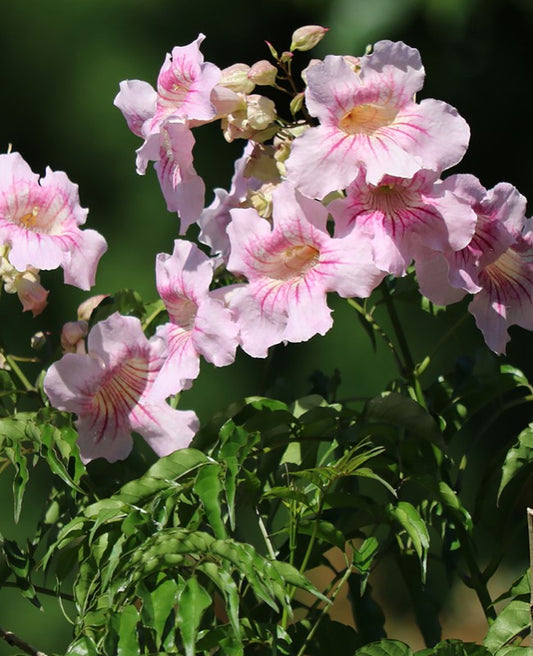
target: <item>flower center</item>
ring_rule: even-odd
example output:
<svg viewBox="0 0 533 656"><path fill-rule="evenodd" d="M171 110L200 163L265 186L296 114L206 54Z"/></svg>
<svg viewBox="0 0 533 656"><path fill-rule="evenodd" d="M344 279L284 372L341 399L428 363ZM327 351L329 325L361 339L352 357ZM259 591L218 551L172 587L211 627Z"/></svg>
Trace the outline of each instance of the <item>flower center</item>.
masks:
<svg viewBox="0 0 533 656"><path fill-rule="evenodd" d="M339 126L340 129L350 135L363 134L369 136L381 128L390 125L394 120L396 116L396 110L388 105L382 106L369 103L356 106L348 112L340 119Z"/></svg>
<svg viewBox="0 0 533 656"><path fill-rule="evenodd" d="M34 229L37 225L39 213L39 207L34 206L31 210L18 219L18 223L27 229Z"/></svg>
<svg viewBox="0 0 533 656"><path fill-rule="evenodd" d="M309 245L298 245L286 249L280 253L270 272L271 277L280 280L286 280L298 277L302 277L311 269L315 266L318 261L320 252L314 247Z"/></svg>
<svg viewBox="0 0 533 656"><path fill-rule="evenodd" d="M484 287L505 305L509 305L511 301L531 303L531 291L533 280L533 272L522 256L513 249L509 248L493 262L482 269L480 273L480 278Z"/></svg>
<svg viewBox="0 0 533 656"><path fill-rule="evenodd" d="M196 303L187 297L176 295L170 300L167 299L166 304L170 319L176 325L188 332L193 330L198 308Z"/></svg>
<svg viewBox="0 0 533 656"><path fill-rule="evenodd" d="M393 184L383 184L371 189L367 202L370 210L379 211L386 215L392 214L403 208L410 207L416 205L416 195L411 191L401 186Z"/></svg>

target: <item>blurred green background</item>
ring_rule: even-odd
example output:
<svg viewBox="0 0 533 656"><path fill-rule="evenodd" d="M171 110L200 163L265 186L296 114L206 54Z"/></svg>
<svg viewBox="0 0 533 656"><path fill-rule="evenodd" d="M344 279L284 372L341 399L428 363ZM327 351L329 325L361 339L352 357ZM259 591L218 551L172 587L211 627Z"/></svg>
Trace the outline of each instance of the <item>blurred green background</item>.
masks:
<svg viewBox="0 0 533 656"><path fill-rule="evenodd" d="M176 217L167 212L153 170L144 177L135 175L134 152L141 142L130 133L120 112L112 105L120 80L137 78L154 84L163 59L173 46L190 43L201 31L208 36L202 47L206 59L222 67L238 62L252 63L268 57L265 38L280 50L288 48L292 31L303 24L322 24L332 29L313 54L362 54L367 44L382 39L402 40L420 50L428 78L420 97L435 97L454 105L470 124L472 132L470 150L454 172L473 172L488 189L501 180L512 182L525 196L532 196L533 132L528 123L532 98L530 45L533 38L533 0L274 0L252 3L246 0L192 2L184 0L3 0L0 9L0 74L2 98L0 105L0 151L18 150L36 172L43 173L46 166L66 172L79 185L82 205L89 207L88 226L97 229L108 239L109 251L102 259L93 293L110 293L124 287L135 288L148 301L155 299L154 258L159 251L171 252L178 225ZM219 371L204 365L202 375L182 402L196 409L202 419L237 398L274 388L281 396L302 395L310 391L309 377L316 368L331 374L339 368L342 380L340 397L379 392L394 373L391 358L380 348L374 357L365 334L346 303L333 300L337 322L327 337L279 350L266 362L239 355L237 366ZM56 338L62 321L75 319L76 307L88 294L63 286L59 271L42 274L43 285L51 290L48 309L37 319L21 315L18 299L3 295L0 307L0 333L10 351L25 352L31 335L38 330L52 331ZM0 594L0 626L18 632L43 651L62 653L71 630L52 599L44 612L36 611L13 590L1 589ZM207 183L206 204L211 203L213 186L228 187L235 157L241 153L242 143L226 144L217 125L197 130L196 167ZM41 509L31 504L48 478L43 472L29 488L20 526L12 526L10 476L0 476L2 506L0 530L7 538L29 536ZM435 322L427 315L413 316L408 309L403 314L411 323L411 340L416 359L421 358L432 343ZM529 335L514 328L508 352L508 360L533 375L528 349ZM452 344L455 353L471 353L481 342L471 318ZM0 655L16 651L0 642ZM443 360L427 373L430 380Z"/></svg>

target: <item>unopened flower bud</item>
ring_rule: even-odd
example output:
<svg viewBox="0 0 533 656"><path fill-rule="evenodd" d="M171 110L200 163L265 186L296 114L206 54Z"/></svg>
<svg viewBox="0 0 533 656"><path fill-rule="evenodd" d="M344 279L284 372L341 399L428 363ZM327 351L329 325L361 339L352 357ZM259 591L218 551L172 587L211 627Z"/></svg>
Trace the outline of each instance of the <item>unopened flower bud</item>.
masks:
<svg viewBox="0 0 533 656"><path fill-rule="evenodd" d="M30 345L33 350L38 351L42 349L45 345L47 340L47 334L42 331L39 331L32 336L30 340Z"/></svg>
<svg viewBox="0 0 533 656"><path fill-rule="evenodd" d="M230 89L235 92L248 94L252 92L256 84L252 80L248 78L248 73L250 69L248 65L241 63L236 63L229 67L223 69L219 85L223 86Z"/></svg>
<svg viewBox="0 0 533 656"><path fill-rule="evenodd" d="M294 31L292 38L290 49L292 51L296 50L305 51L309 50L316 46L322 39L328 30L330 28L326 28L316 25L307 25L309 26L304 26Z"/></svg>
<svg viewBox="0 0 533 656"><path fill-rule="evenodd" d="M290 105L290 110L293 116L297 114L301 109L303 105L304 97L304 93L302 92L298 94L291 100Z"/></svg>
<svg viewBox="0 0 533 656"><path fill-rule="evenodd" d="M293 58L293 53L289 51L284 51L281 55L280 60L282 63L286 63L292 60Z"/></svg>
<svg viewBox="0 0 533 656"><path fill-rule="evenodd" d="M85 353L84 339L88 333L88 325L87 321L78 321L74 322L68 322L64 324L61 334L61 344L64 352L71 353Z"/></svg>
<svg viewBox="0 0 533 656"><path fill-rule="evenodd" d="M109 296L106 294L100 294L92 296L83 302L78 306L77 314L78 320L82 321L89 321L93 311L104 299Z"/></svg>
<svg viewBox="0 0 533 656"><path fill-rule="evenodd" d="M47 297L49 292L41 286L37 268L29 267L26 271L22 272L13 269L9 276L4 275L4 288L7 293L16 293L23 306L23 311L31 311L34 317L41 313L47 305Z"/></svg>
<svg viewBox="0 0 533 656"><path fill-rule="evenodd" d="M248 78L257 85L268 86L275 84L277 73L277 68L266 60L262 60L252 65L248 73Z"/></svg>

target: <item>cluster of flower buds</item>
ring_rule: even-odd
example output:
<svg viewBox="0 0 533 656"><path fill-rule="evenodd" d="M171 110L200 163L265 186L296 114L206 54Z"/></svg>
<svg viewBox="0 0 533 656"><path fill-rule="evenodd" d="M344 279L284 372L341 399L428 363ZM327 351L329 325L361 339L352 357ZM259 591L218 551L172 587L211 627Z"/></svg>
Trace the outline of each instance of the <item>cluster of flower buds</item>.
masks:
<svg viewBox="0 0 533 656"><path fill-rule="evenodd" d="M332 318L326 295L332 291L343 297L367 298L386 276L402 276L414 268L422 294L439 306L472 294L470 309L490 349L503 353L511 324L533 329L533 254L531 220L525 218L525 200L511 184L501 183L488 192L473 175L442 175L462 159L469 141L469 126L453 107L437 99L416 100L425 78L419 52L401 42L381 41L360 57L327 55L323 60L312 60L297 81L292 71L295 51L307 51L321 40L327 29L310 25L295 31L290 49L280 54L268 43L274 63L236 64L224 70L205 60L200 50L204 36L167 54L155 86L140 80L123 81L115 101L132 131L144 141L137 151L137 171L142 174L153 161L168 209L179 214L181 236L195 222L199 227L199 240L210 249L210 256L187 239L176 239L172 253L156 256L157 289L168 313L168 321L147 341L137 320L115 315L95 326L88 335L88 353L67 353L47 374L44 387L55 407L77 413L83 459L103 456L111 460L125 456L131 447L130 430L141 432L160 456L188 443L198 422L192 414L169 409L163 399L190 386L198 374L201 356L219 367L232 363L238 346L253 357L265 357L274 344L305 341L332 328ZM205 184L193 165L194 130L218 120L226 140L245 139L243 155L237 160L230 190L216 189L214 201L205 208ZM255 92L258 84L274 89L277 98L287 97L287 116L283 116L271 99ZM33 199L10 224L21 230L33 221ZM44 266L18 254L11 262L16 266ZM0 222L0 237L15 251L15 239L4 233Z"/></svg>

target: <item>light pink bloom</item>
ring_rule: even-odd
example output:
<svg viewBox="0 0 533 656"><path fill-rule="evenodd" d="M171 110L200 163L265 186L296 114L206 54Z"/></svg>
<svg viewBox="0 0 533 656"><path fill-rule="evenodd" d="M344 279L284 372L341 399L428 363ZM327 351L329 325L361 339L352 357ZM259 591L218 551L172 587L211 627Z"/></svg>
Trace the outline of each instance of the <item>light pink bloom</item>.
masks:
<svg viewBox="0 0 533 656"><path fill-rule="evenodd" d="M149 161L154 161L162 192L169 211L178 213L181 220L179 233L184 234L189 226L199 218L204 205L205 185L203 180L194 169L192 152L195 142L192 132L185 123L177 122L168 122L160 126L159 132L151 134L144 143L137 151L137 172L143 176Z"/></svg>
<svg viewBox="0 0 533 656"><path fill-rule="evenodd" d="M239 207L245 200L249 191L257 190L261 185L261 181L253 176L249 178L245 173L254 149L254 142L248 141L244 149L242 156L235 161L234 171L229 192L221 188L214 188L215 198L211 205L203 210L198 221L201 229L199 237L200 242L209 246L213 254L220 254L225 261L228 257L230 248L227 227L231 220L230 210Z"/></svg>
<svg viewBox="0 0 533 656"><path fill-rule="evenodd" d="M331 311L327 304L326 294L332 290L344 297L369 295L385 275L372 264L368 239L348 235L343 238L331 238L326 229L328 211L321 203L304 197L295 191L289 183L282 183L273 191L273 226L252 209L235 209L231 211L232 220L227 229L232 246L227 269L248 278L248 284L236 289L229 300L239 325L243 350L255 357L265 357L269 347L283 341L295 342L306 341L316 334L325 334L332 326Z"/></svg>
<svg viewBox="0 0 533 656"><path fill-rule="evenodd" d="M63 172L55 172L47 168L45 177L40 179L18 153L0 154L0 244L11 246L8 256L10 262L20 273L30 268L50 270L59 267L64 268L64 281L87 291L94 283L98 261L107 248L106 240L95 230L80 230L79 226L85 223L88 211L79 206L78 186L72 183Z"/></svg>
<svg viewBox="0 0 533 656"><path fill-rule="evenodd" d="M307 69L306 105L310 114L318 118L320 124L307 130L293 142L291 153L286 165L288 179L303 193L311 197L322 198L332 191L346 188L364 167L368 183L377 184L384 175L409 178L422 168L431 169L440 172L458 162L465 152L469 138L469 127L452 106L440 101L427 98L417 105L413 97L423 86L424 72L418 51L400 42L380 41L374 47L373 52L360 58L357 72L342 57L329 55L323 61Z"/></svg>
<svg viewBox="0 0 533 656"><path fill-rule="evenodd" d="M203 121L210 121L215 117L216 111L211 101L211 93L221 77L221 70L215 65L205 61L199 47L206 37L201 33L195 41L186 46L174 47L171 54L167 54L165 61L160 71L157 82L157 97L155 114L151 122L152 129L169 118L192 119Z"/></svg>
<svg viewBox="0 0 533 656"><path fill-rule="evenodd" d="M358 234L363 234L370 238L374 261L377 268L401 277L423 246L438 251L455 251L468 245L475 230L476 216L468 202L455 194L461 178L453 176L443 181L437 179L437 174L431 171L421 170L412 179L384 176L378 185L366 184L364 173L360 173L358 177L348 188L346 198L333 201L328 207L335 220L335 235L342 236L352 231Z"/></svg>
<svg viewBox="0 0 533 656"><path fill-rule="evenodd" d="M486 343L496 354L504 353L509 338L508 326L517 325L529 330L533 330L533 219L527 219L523 233L517 236L514 244L493 261L479 270L478 279L482 289L473 297L468 310L474 315L477 327L482 331Z"/></svg>
<svg viewBox="0 0 533 656"><path fill-rule="evenodd" d="M218 111L210 98L220 77L220 70L213 64L205 62L199 48L205 37L200 34L197 39L187 46L173 48L172 53L168 54L159 74L156 92L150 84L139 80L123 81L114 103L122 112L131 130L146 141L137 151L137 172L144 175L149 161L156 162L155 166L168 210L179 214L181 221L181 234L185 232L189 225L198 219L204 204L205 185L194 169L192 151L195 141L190 128L214 119Z"/></svg>
<svg viewBox="0 0 533 656"><path fill-rule="evenodd" d="M86 463L101 456L110 462L126 458L132 448L131 431L139 432L159 457L188 446L198 427L198 420L192 411L173 410L160 395L154 393L153 385L166 357L166 347L160 338L145 339L139 319L114 313L107 319L95 325L90 332L87 340L88 354L68 353L49 368L44 380L44 389L54 407L77 414L78 443L82 460Z"/></svg>
<svg viewBox="0 0 533 656"><path fill-rule="evenodd" d="M212 262L195 244L181 240L175 240L173 255L161 253L157 256L156 265L157 289L166 306L170 322L158 328L157 335L166 341L168 348L168 357L161 370L156 385L157 391L166 396L178 392L191 380L195 379L199 373L199 361L201 355L216 366L226 366L234 361L238 340L238 329L232 319L231 312L208 291L213 275Z"/></svg>
<svg viewBox="0 0 533 656"><path fill-rule="evenodd" d="M420 252L416 264L417 276L421 292L437 305L446 305L459 300L468 292L476 293L482 289L479 279L479 271L495 260L514 244L522 229L525 216L526 200L510 183L500 183L488 192L473 175L460 175L455 177L458 182L455 192L470 204L477 217L475 232L470 242L462 250L437 253L432 250Z"/></svg>

